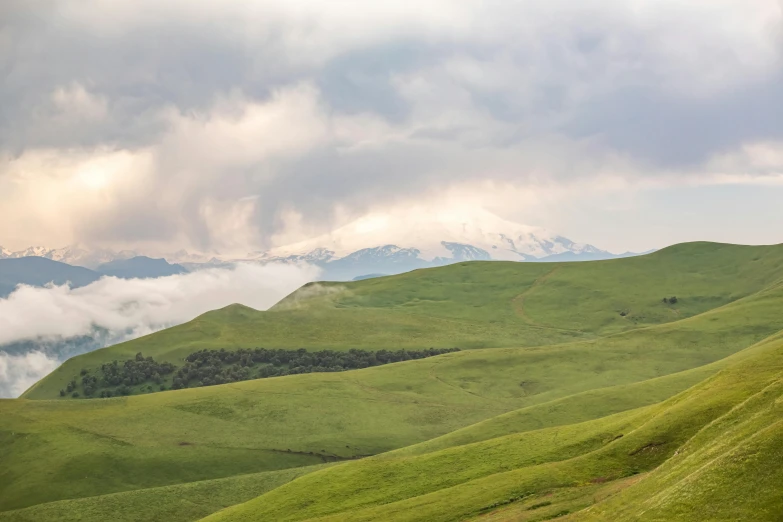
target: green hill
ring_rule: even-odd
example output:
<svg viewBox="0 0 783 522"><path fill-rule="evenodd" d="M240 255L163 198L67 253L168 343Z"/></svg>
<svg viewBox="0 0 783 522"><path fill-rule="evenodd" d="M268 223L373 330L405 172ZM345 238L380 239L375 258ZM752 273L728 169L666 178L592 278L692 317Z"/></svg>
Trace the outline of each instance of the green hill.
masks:
<svg viewBox="0 0 783 522"><path fill-rule="evenodd" d="M522 432L418 455L392 453L323 470L301 478L253 500L210 517L209 521L280 520L410 520L433 521L463 520L502 510L494 519L542 520L578 509L572 520L778 520L783 510L783 498L778 494L783 483L783 470L776 464L783 453L783 379L783 339L764 342L752 355L702 383L658 405L569 426ZM594 502L595 485L603 485L621 480L621 491L601 502ZM634 482L625 479L649 472ZM558 499L566 497L565 508Z"/></svg>
<svg viewBox="0 0 783 522"><path fill-rule="evenodd" d="M307 285L265 313L237 306L206 314L187 324L73 359L18 400L0 400L0 520L140 520L192 520L214 513L209 520L539 520L570 517L574 520L777 520L783 477L770 463L782 452L779 381L783 373L783 246L747 247L700 243L675 246L640 258L561 264L469 263L350 283ZM57 389L81 369L142 353L177 363L195 349L257 346L319 349L461 347L461 352L340 373L312 373L108 399L53 399Z"/></svg>
<svg viewBox="0 0 783 522"><path fill-rule="evenodd" d="M31 399L51 399L84 369L94 370L103 363L132 358L138 351L157 360L180 364L185 356L197 350L246 347L328 349L471 348L542 346L595 338L643 327L667 323L696 315L759 291L783 274L783 247L746 247L709 243L691 243L671 247L646 256L596 262L552 263L474 262L416 271L389 277L344 283L308 284L264 313L237 304L202 316L183 325L71 359L23 395ZM667 304L661 300L677 295L677 304Z"/></svg>

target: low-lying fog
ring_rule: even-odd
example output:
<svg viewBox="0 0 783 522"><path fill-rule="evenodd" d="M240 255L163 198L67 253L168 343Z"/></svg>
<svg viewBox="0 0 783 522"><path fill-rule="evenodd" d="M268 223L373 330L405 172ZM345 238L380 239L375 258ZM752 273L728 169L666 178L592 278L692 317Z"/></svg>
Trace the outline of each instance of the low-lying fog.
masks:
<svg viewBox="0 0 783 522"><path fill-rule="evenodd" d="M260 310L266 309L304 283L316 279L319 269L307 266L239 264L232 268L211 269L154 279L121 279L107 277L84 287L73 289L66 285L41 288L21 286L5 299L0 299L0 397L16 397L71 356L150 333L157 330L185 322L207 311L238 303Z"/></svg>

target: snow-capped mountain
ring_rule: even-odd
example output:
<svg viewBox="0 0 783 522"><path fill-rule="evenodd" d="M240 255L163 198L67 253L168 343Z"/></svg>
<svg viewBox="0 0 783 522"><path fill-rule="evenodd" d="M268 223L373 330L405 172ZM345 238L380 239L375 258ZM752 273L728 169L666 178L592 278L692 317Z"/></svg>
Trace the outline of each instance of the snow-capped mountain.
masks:
<svg viewBox="0 0 783 522"><path fill-rule="evenodd" d="M260 262L310 263L322 267L324 279L349 279L367 274L392 274L420 268L471 260L553 261L572 261L606 259L618 256L589 244L577 243L541 228L528 226L508 221L482 209L465 211L421 210L414 211L408 210L404 213L368 215L326 234L303 241L247 255L249 260Z"/></svg>
<svg viewBox="0 0 783 522"><path fill-rule="evenodd" d="M75 266L79 266L94 269L110 263L130 260L139 257L147 257L135 251L129 250L92 249L79 245L73 245L62 248L52 248L37 246L15 251L0 246L0 259L31 257L41 257ZM191 253L183 250L174 253L158 257L162 257L173 264L212 265L218 266L234 260L224 259L213 254Z"/></svg>
<svg viewBox="0 0 783 522"><path fill-rule="evenodd" d="M102 264L113 261L129 259L138 256L136 252L128 250L118 251L120 252L104 249L91 250L77 245L56 249L39 246L30 247L26 249L18 251L12 251L6 248L0 247L0 259L9 258L36 257L41 257L65 263L70 265L94 268Z"/></svg>
<svg viewBox="0 0 783 522"><path fill-rule="evenodd" d="M578 254L587 253L612 255L589 244L579 244L541 228L522 225L505 220L483 209L468 213L449 211L415 211L396 214L374 214L363 217L331 232L305 241L274 248L256 258L260 259L321 256L326 252L331 255L330 259L339 259L366 248L377 246L394 246L404 249L414 249L418 251L417 257L425 261L433 261L437 259L458 259L532 260L567 252Z"/></svg>
<svg viewBox="0 0 783 522"><path fill-rule="evenodd" d="M202 253L195 253L189 252L183 249L173 253L163 255L164 258L171 263L188 264L220 264L225 262L225 260L218 252Z"/></svg>

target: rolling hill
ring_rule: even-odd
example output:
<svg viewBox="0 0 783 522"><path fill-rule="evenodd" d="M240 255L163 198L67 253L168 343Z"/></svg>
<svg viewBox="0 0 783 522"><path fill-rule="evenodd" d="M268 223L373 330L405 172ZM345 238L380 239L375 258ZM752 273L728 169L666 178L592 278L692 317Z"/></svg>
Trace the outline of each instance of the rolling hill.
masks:
<svg viewBox="0 0 783 522"><path fill-rule="evenodd" d="M36 399L55 398L62 387L84 369L95 369L103 363L132 358L137 352L176 364L195 350L246 347L327 349L465 348L532 347L594 339L643 327L659 325L691 317L757 292L783 275L783 247L742 247L705 243L678 245L646 256L587 263L559 263L473 262L354 282L308 284L264 313L237 305L203 315L190 322L151 335L72 358L23 396ZM672 296L680 296L675 306L661 301Z"/></svg>
<svg viewBox="0 0 783 522"><path fill-rule="evenodd" d="M205 516L214 521L267 520L777 520L783 476L774 463L783 450L780 425L783 361L783 246L756 247L695 243L675 246L647 256L587 263L528 264L471 262L362 281L306 285L265 313L237 305L203 315L190 323L72 359L17 400L0 400L0 520L192 520ZM463 351L347 372L304 374L108 399L60 399L56 390L82 370L142 353L177 364L195 349L257 346L317 349L463 347Z"/></svg>

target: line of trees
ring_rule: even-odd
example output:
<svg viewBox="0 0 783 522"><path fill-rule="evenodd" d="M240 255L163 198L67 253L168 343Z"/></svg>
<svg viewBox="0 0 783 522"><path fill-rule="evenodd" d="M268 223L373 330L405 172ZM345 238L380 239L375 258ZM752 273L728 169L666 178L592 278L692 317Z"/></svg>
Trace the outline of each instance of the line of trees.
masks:
<svg viewBox="0 0 783 522"><path fill-rule="evenodd" d="M305 349L292 350L256 348L231 351L223 349L217 350L203 350L193 353L186 357L184 366L180 367L173 376L172 389L222 384L250 379L318 372L333 372L364 368L408 360L419 359L456 351L459 348L414 350L386 350L370 351L358 349L352 349L346 352L327 350L309 352Z"/></svg>
<svg viewBox="0 0 783 522"><path fill-rule="evenodd" d="M81 383L85 397L106 397L130 395L140 386L142 391L153 391L153 383L161 391L165 390L167 378L171 376L173 389L215 385L253 379L304 373L345 371L434 356L459 350L458 348L413 350L383 350L373 351L354 349L345 352L328 350L309 352L305 349L294 350L257 348L232 350L202 350L188 355L183 366L179 367L167 362L158 362L139 353L132 359L102 364L93 374L87 369L81 369ZM74 378L64 389L60 390L60 397L69 394L78 398L77 383Z"/></svg>
<svg viewBox="0 0 783 522"><path fill-rule="evenodd" d="M163 384L165 377L175 372L176 366L167 362L157 362L151 357L144 357L140 351L134 358L122 362L115 360L110 363L105 363L97 370L97 374L91 374L87 368L80 371L82 388L85 396L92 397L101 390L100 397L106 397L128 395L132 393L132 386L150 382L158 384L161 390L166 388ZM65 389L60 390L60 397L70 393L74 397L78 397L76 378L68 383ZM117 387L113 390L105 388Z"/></svg>

